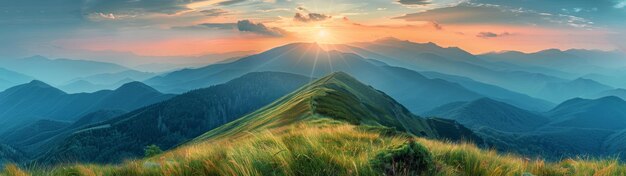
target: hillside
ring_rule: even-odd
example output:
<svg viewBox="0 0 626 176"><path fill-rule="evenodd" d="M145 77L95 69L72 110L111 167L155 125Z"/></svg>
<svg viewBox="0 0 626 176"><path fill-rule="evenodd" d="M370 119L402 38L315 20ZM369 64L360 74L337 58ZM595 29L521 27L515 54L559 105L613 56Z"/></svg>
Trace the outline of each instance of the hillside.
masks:
<svg viewBox="0 0 626 176"><path fill-rule="evenodd" d="M82 116L98 110L107 109L130 111L141 107L171 98L173 95L161 93L142 83L136 82L125 84L114 90L106 90L90 93L68 94L41 81L32 81L32 82L10 88L0 93L0 132L9 129L14 126L24 125L40 119L46 119L60 121L73 121Z"/></svg>
<svg viewBox="0 0 626 176"><path fill-rule="evenodd" d="M72 123L66 122L56 121L44 119L42 120L38 120L32 123L16 128L12 129L7 132L0 135L0 142L10 144L15 146L16 144L20 143L20 141L35 137L43 133L53 133L58 130L68 127ZM46 139L46 137L39 139Z"/></svg>
<svg viewBox="0 0 626 176"><path fill-rule="evenodd" d="M544 116L548 118L548 122L536 129L530 132L508 134L495 131L483 130L479 133L491 137L492 141L497 141L496 146L509 146L501 149L532 156L539 155L544 158L552 160L557 160L569 157L585 155L597 157L615 157L623 160L625 156L616 154L626 151L626 148L620 146L626 142L624 137L626 126L625 122L626 116L626 101L616 97L606 97L597 99L588 99L576 98L564 102L552 110L542 114Z"/></svg>
<svg viewBox="0 0 626 176"><path fill-rule="evenodd" d="M328 119L345 122L356 125L387 127L419 136L434 138L446 138L455 140L476 138L470 131L454 122L438 119L426 119L413 115L405 108L386 94L363 84L345 73L338 72L317 80L259 110L237 120L210 131L195 139L197 141L218 138L232 138L238 135L243 135L247 132L253 132L311 121Z"/></svg>
<svg viewBox="0 0 626 176"><path fill-rule="evenodd" d="M2 167L7 163L18 163L22 162L27 159L27 158L24 153L8 145L4 144L0 144L0 167Z"/></svg>
<svg viewBox="0 0 626 176"><path fill-rule="evenodd" d="M209 130L220 126L257 109L294 90L308 82L310 78L298 75L273 72L261 72L246 75L223 84L193 91L177 96L169 100L132 111L107 121L81 128L53 147L36 161L40 163L54 163L71 161L80 162L115 163L131 158L142 156L144 147L154 144L164 149L170 149Z"/></svg>
<svg viewBox="0 0 626 176"><path fill-rule="evenodd" d="M552 110L546 113L552 120L551 126L589 128L612 130L626 129L626 101L614 96L609 97L606 97L592 100L579 98L569 100L561 104Z"/></svg>
<svg viewBox="0 0 626 176"><path fill-rule="evenodd" d="M475 100L476 101L453 103L442 106L425 114L431 116L455 120L471 129L478 131L482 128L490 128L501 131L508 132L528 132L533 130L548 123L549 119L540 115L509 105L505 103L486 98Z"/></svg>
<svg viewBox="0 0 626 176"><path fill-rule="evenodd" d="M4 134L0 135L2 141L17 148L30 157L39 155L58 143L74 132L86 126L101 122L115 117L124 113L124 111L118 110L100 110L88 114L79 118L79 119L72 123L64 122L59 122L48 120L40 120L26 126L14 129Z"/></svg>

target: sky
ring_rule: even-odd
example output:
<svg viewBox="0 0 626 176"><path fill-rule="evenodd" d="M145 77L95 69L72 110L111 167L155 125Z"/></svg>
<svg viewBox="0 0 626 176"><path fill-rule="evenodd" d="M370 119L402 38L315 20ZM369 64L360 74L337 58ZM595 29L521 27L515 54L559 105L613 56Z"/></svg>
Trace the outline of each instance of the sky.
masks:
<svg viewBox="0 0 626 176"><path fill-rule="evenodd" d="M0 57L23 57L33 55L61 57L90 57L119 55L141 57L163 57L167 58L192 57L239 52L257 52L293 42L346 43L372 41L380 38L391 37L423 43L432 42L445 47L455 46L476 54L489 52L514 50L532 52L554 48L563 50L575 48L625 51L626 45L626 0L417 0L198 0L0 0Z"/></svg>

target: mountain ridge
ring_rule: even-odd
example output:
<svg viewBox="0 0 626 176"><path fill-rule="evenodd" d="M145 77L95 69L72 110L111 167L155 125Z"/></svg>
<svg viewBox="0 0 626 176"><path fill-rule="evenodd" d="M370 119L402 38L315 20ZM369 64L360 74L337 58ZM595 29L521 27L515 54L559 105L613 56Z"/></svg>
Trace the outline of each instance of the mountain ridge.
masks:
<svg viewBox="0 0 626 176"><path fill-rule="evenodd" d="M470 139L481 140L469 130L453 121L449 121L438 119L426 119L413 115L406 108L384 93L362 83L345 73L341 72L336 72L308 84L295 91L252 113L210 131L194 139L195 142L226 137L232 138L236 136L264 129L309 122L319 120L341 121L348 124L372 126L387 127L419 136L435 138L446 138L455 140Z"/></svg>

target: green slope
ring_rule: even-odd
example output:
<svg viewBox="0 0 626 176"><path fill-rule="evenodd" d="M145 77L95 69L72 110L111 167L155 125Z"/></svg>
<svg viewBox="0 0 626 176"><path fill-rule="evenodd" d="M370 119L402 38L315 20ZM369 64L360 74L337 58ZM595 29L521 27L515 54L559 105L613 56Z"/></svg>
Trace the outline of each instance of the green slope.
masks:
<svg viewBox="0 0 626 176"><path fill-rule="evenodd" d="M356 125L389 127L419 136L435 138L447 138L457 140L462 138L479 140L471 131L455 122L441 119L427 119L415 116L404 107L384 93L362 83L342 72L337 72L317 80L259 110L232 122L210 131L195 139L197 141L220 138L233 137L249 132L292 125L301 122L310 122L329 119L345 122Z"/></svg>
<svg viewBox="0 0 626 176"><path fill-rule="evenodd" d="M125 160L142 156L144 147L154 144L165 150L175 147L208 131L238 118L270 103L307 83L311 79L304 76L277 72L259 72L245 75L228 83L192 91L175 97L169 100L147 106L99 123L80 128L54 146L36 160L37 164L52 164L70 162L118 163Z"/></svg>

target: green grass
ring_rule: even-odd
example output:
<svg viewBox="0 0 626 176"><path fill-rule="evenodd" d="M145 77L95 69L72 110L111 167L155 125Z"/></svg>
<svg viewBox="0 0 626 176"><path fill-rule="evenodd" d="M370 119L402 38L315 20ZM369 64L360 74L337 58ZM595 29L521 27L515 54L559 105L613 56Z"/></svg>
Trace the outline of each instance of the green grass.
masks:
<svg viewBox="0 0 626 176"><path fill-rule="evenodd" d="M283 127L264 130L258 133L246 133L235 140L223 139L203 142L181 147L151 158L128 161L122 164L114 165L67 164L46 169L38 168L22 170L13 165L7 165L0 175L89 175L253 175L381 175L382 172L373 168L371 162L380 152L399 146L412 139L426 147L433 157L436 169L427 175L467 175L478 176L531 174L536 175L626 175L626 166L615 160L566 160L555 163L549 163L542 160L532 160L508 154L499 154L494 151L480 149L471 144L445 142L402 135L389 135L383 132L330 120L314 120Z"/></svg>

